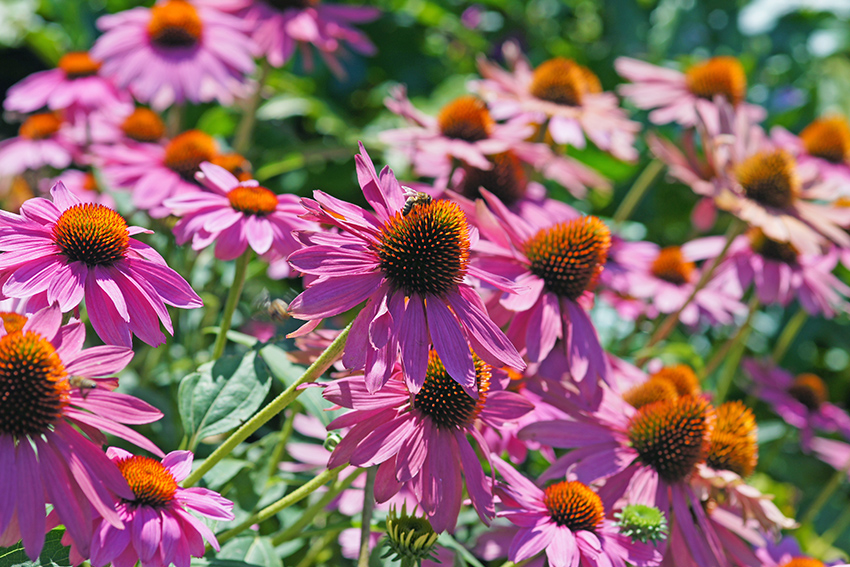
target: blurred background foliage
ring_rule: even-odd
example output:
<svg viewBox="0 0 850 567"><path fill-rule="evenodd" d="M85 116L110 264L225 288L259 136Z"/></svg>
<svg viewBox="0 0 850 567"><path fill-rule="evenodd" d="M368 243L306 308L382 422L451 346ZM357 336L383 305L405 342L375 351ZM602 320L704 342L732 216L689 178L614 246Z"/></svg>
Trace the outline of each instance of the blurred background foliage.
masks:
<svg viewBox="0 0 850 567"><path fill-rule="evenodd" d="M415 105L431 114L466 89L466 81L476 76L476 56L499 60L503 41L517 40L535 65L552 56L568 56L593 69L607 90L620 83L612 62L622 54L660 64L686 64L712 55L729 54L741 58L749 76L749 99L769 109L768 127L778 124L796 132L817 116L830 112L850 113L850 0L495 0L472 2L457 0L379 0L384 16L362 27L379 49L375 58L351 57L344 62L349 76L338 80L320 63L309 71L298 60L270 74L249 157L257 178L272 190L306 195L318 188L345 199L363 202L353 171L356 140L363 140L377 164L392 163L400 179L410 178L403 158L377 142L377 133L403 124L382 106L390 87L404 82ZM210 254L175 249L167 226L160 225L150 242L180 269L204 298L207 310L179 313L176 338L157 350L140 345L131 373L122 378L125 387L162 409L167 416L146 431L166 450L175 449L183 434L176 401L179 381L204 361L210 336L181 336L180 328L195 329L214 324L232 274L232 265L220 270ZM65 51L89 49L97 36L96 19L103 14L154 3L125 0L0 0L0 98L8 87L34 72L52 67ZM772 494L788 515L806 507L834 472L813 458L803 458L788 428L765 408L757 405L761 428L762 460L755 483ZM847 349L847 314L832 321L809 319L783 361L792 372L814 372L827 380L833 400L850 407L850 356ZM678 244L695 236L687 214L697 200L688 188L661 178L623 228L630 237L652 240L662 245ZM595 194L579 208L608 217L650 158L643 145L641 163L624 164L592 148L574 154L615 181L613 194ZM698 331L678 333L662 357L697 365L734 330ZM187 109L184 126L196 125L224 142L233 136L242 111L210 104ZM748 346L754 353L767 353L796 307L765 309L754 318ZM241 310L242 324L258 309L250 301L268 287L276 297L292 298L298 290L265 278L263 265L255 261ZM610 346L635 330L601 305L594 316ZM233 479L246 463L262 461L263 443L259 442L218 474L220 486ZM849 504L846 486L817 519L816 528L822 534ZM259 505L248 481L233 482L230 496L246 507ZM808 550L817 550L817 533L797 533ZM13 116L0 126L0 138L17 134ZM279 392L287 379L274 373L270 396ZM835 545L850 552L850 532L845 531ZM564 190L549 184L555 197L571 200ZM746 391L737 386L731 397L746 398ZM675 127L663 127L661 134L676 137ZM272 432L282 424L274 421L260 433ZM318 407L310 395L302 403ZM634 117L646 123L644 114L633 112ZM285 485L263 498L274 498ZM292 329L280 326L278 337Z"/></svg>

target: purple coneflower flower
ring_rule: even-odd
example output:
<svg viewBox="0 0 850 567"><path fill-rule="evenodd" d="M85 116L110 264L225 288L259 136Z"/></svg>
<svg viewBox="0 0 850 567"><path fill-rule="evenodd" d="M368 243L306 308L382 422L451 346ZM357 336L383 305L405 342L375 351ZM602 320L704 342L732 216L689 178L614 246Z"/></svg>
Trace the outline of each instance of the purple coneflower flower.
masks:
<svg viewBox="0 0 850 567"><path fill-rule="evenodd" d="M451 376L475 396L475 373L470 345L485 362L497 366L506 364L519 369L526 367L512 343L490 319L476 291L463 280L468 275L506 290L513 290L513 283L468 264L469 242L477 236L456 203L443 200L406 203L408 197L388 167L378 176L364 146L356 157L358 178L367 200L375 208L375 214L316 190L314 198L301 201L309 212L306 219L339 227L343 233L304 232L299 236L306 247L293 253L289 260L294 269L319 277L289 304L292 316L314 322L346 311L366 300L367 304L357 315L342 358L347 368L366 368L366 383L370 391L377 391L389 379L400 348L407 384L415 393L424 382L431 344Z"/></svg>
<svg viewBox="0 0 850 567"><path fill-rule="evenodd" d="M559 57L549 59L533 70L515 42L507 42L503 48L503 53L511 68L509 72L482 58L477 63L484 80L476 82L476 88L488 102L496 119L506 119L525 113L536 125L545 126L555 143L568 144L581 149L586 147L585 136L602 150L610 152L619 159L632 160L637 159L637 152L633 146L636 133L640 131L640 124L629 120L618 104L617 97L612 93L603 92L599 80L592 71L570 59Z"/></svg>
<svg viewBox="0 0 850 567"><path fill-rule="evenodd" d="M97 41L91 51L92 56L102 62L102 74L111 79L121 88L128 88L136 99L158 110L187 101L197 103L215 100L224 105L232 104L235 97L245 94L246 76L254 70L253 43L246 34L247 24L238 18L212 9L194 5L184 0L161 0L151 8L140 7L99 18L97 24L104 33Z"/></svg>
<svg viewBox="0 0 850 567"><path fill-rule="evenodd" d="M178 244L182 245L191 238L193 250L200 250L215 242L215 256L223 260L232 260L241 255L249 246L258 254L263 254L272 249L285 257L301 246L290 233L295 230L312 228L313 224L298 218L304 211L299 198L293 195L277 195L254 180L241 181L227 170L211 163L205 162L200 165L200 171L195 177L210 191L179 194L166 200L163 204L174 215L181 218L173 228Z"/></svg>
<svg viewBox="0 0 850 567"><path fill-rule="evenodd" d="M109 208L115 209L116 204L112 196L108 193L103 191L92 171L83 171L76 169L67 169L53 179L45 179L40 181L39 187L44 194L49 194L49 190L55 185L60 182L72 193L85 203L101 204Z"/></svg>
<svg viewBox="0 0 850 567"><path fill-rule="evenodd" d="M454 530L463 494L461 471L466 479L467 491L474 507L483 521L489 522L494 513L491 487L485 475L478 457L466 437L471 434L488 460L490 451L477 426L479 420L496 428L520 418L533 408L529 402L517 394L502 390L491 390L491 367L476 357L474 381L477 399L466 393L448 373L436 352L432 350L429 354L425 380L419 392L411 392L398 364L393 377L378 394L371 394L362 376L343 378L331 383L325 388L324 397L334 403L354 410L334 420L327 428L352 427L331 455L328 467L335 467L346 462L363 467L379 465L376 479L375 496L378 502L386 501L406 484L411 488L436 531Z"/></svg>
<svg viewBox="0 0 850 567"><path fill-rule="evenodd" d="M614 62L617 72L632 83L618 87L619 93L631 100L639 109L650 110L649 119L656 124L678 123L684 126L694 126L698 121L696 103L701 99L713 102L720 97L742 111L754 122L760 122L766 115L766 111L759 106L745 102L747 83L745 71L739 60L730 56L718 56L693 65L685 73L626 57L620 57ZM714 109L715 117L718 110Z"/></svg>
<svg viewBox="0 0 850 567"><path fill-rule="evenodd" d="M22 205L20 215L3 212L0 221L0 282L4 296L24 298L44 293L48 304L57 303L62 312L70 311L85 299L88 316L97 334L108 344L131 346L133 334L154 347L165 341L159 322L173 335L173 328L166 304L182 308L200 308L203 302L182 277L166 265L165 261L154 249L130 236L151 231L128 225L118 213L102 205L83 202L59 182L51 191L53 201L41 198L30 199Z"/></svg>
<svg viewBox="0 0 850 567"><path fill-rule="evenodd" d="M833 114L816 119L808 125L796 136L778 126L771 129L771 136L777 143L793 154L802 167L811 164L818 168L823 178L837 182L846 187L850 182L850 124L846 118L838 114Z"/></svg>
<svg viewBox="0 0 850 567"><path fill-rule="evenodd" d="M110 563L116 567L132 567L139 562L144 566L167 566L173 563L178 567L189 567L191 556L200 557L205 553L205 539L214 549L220 550L213 531L202 521L194 516L190 511L215 520L233 521L232 503L215 492L201 487L182 488L177 484L190 474L193 455L188 451L172 451L160 461L146 456L135 456L122 449L110 447L106 453L129 484L131 495L123 497L115 503L115 511L124 524L124 529L119 529L104 520L96 527L91 546L91 565L101 567Z"/></svg>
<svg viewBox="0 0 850 567"><path fill-rule="evenodd" d="M119 529L124 526L113 508L111 494L128 498L133 495L118 471L102 452L100 445L105 440L101 431L116 435L157 454L162 454L153 443L124 425L150 423L163 416L159 411L134 397L111 391L114 382L96 378L121 371L133 357L132 349L115 346L99 346L83 350L86 327L79 321L61 327L62 314L56 307L48 307L28 317L14 313L2 313L3 323L0 327L0 483L4 488L0 493L0 546L9 546L22 539L26 554L34 561L41 553L46 529L45 503L52 503L54 512L82 553L88 553L92 531L92 509L101 515L105 522Z"/></svg>
<svg viewBox="0 0 850 567"><path fill-rule="evenodd" d="M28 170L37 170L45 165L58 169L64 169L72 162L77 150L69 132L68 127L60 115L53 113L43 113L30 116L21 124L18 136L0 142L0 176L17 175Z"/></svg>
<svg viewBox="0 0 850 567"><path fill-rule="evenodd" d="M507 518L519 528L510 545L508 558L515 563L527 560L545 551L550 567L567 567L580 565L591 567L625 567L626 563L641 567L658 565L663 556L653 543L635 541L621 534L615 522L605 517L605 509L599 496L584 483L574 480L564 480L541 489L499 458L494 456L493 462L501 475L509 484L497 487L504 510L499 515Z"/></svg>

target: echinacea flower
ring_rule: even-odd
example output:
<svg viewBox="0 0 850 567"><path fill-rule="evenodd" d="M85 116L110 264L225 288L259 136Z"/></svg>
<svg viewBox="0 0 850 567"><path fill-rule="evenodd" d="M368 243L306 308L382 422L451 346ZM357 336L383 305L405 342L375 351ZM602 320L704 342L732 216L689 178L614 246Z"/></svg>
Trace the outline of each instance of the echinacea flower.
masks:
<svg viewBox="0 0 850 567"><path fill-rule="evenodd" d="M96 332L106 343L131 347L133 334L154 347L166 341L159 322L173 335L173 328L166 304L182 308L200 308L203 302L182 277L166 265L165 260L151 247L130 236L151 231L140 227L129 226L119 214L103 205L83 202L59 183L50 191L54 201L35 197L22 204L20 216L4 212L0 218L0 279L4 296L23 298L45 293L48 304L56 302L62 312L67 312L79 305L84 299L89 319Z"/></svg>
<svg viewBox="0 0 850 567"><path fill-rule="evenodd" d="M815 165L824 179L836 181L845 186L850 182L850 124L843 115L833 114L820 117L811 122L796 136L778 126L771 129L771 137L781 146L793 154L801 166Z"/></svg>
<svg viewBox="0 0 850 567"><path fill-rule="evenodd" d="M768 404L786 423L800 430L802 447L807 450L815 431L837 432L850 441L850 417L845 410L829 402L829 390L823 379L813 373L802 373L795 377L789 372L767 361L758 361L754 359L745 359L742 364L745 371L753 380L753 393Z"/></svg>
<svg viewBox="0 0 850 567"><path fill-rule="evenodd" d="M119 90L109 81L99 75L100 63L84 52L68 52L58 60L57 68L35 73L10 87L3 105L6 110L27 113L46 108L53 110L67 110L73 114L78 111L87 114L95 110L109 112L125 112L132 107L132 102L127 93Z"/></svg>
<svg viewBox="0 0 850 567"><path fill-rule="evenodd" d="M166 200L163 205L181 220L173 228L178 244L182 245L191 238L193 250L200 250L215 242L215 256L223 260L232 260L244 253L249 245L257 254L264 254L272 249L285 257L301 246L292 235L292 231L313 228L312 224L299 218L304 211L299 198L290 194L278 195L253 180L240 182L235 176L223 168L208 162L200 164L200 172L195 176L209 191L179 194Z"/></svg>
<svg viewBox="0 0 850 567"><path fill-rule="evenodd" d="M362 467L378 465L374 497L379 502L386 501L405 485L411 487L435 531L453 530L460 510L463 488L461 472L465 478L467 491L474 507L483 521L488 522L494 514L492 491L475 451L467 438L470 434L488 459L490 450L477 428L479 420L497 428L520 418L532 409L531 404L514 392L491 389L491 367L476 357L474 378L477 399L466 393L448 373L436 351L429 352L425 381L417 393L412 392L398 364L394 366L395 374L378 394L371 395L362 375L339 379L325 386L324 397L334 403L353 410L330 423L329 430L347 426L352 427L335 449L328 464L331 468L347 462Z"/></svg>
<svg viewBox="0 0 850 567"><path fill-rule="evenodd" d="M49 194L49 191L56 183L61 182L70 192L74 194L83 202L100 204L110 208L114 209L116 205L114 199L108 192L104 192L97 179L92 171L84 171L77 169L67 169L54 178L41 180L39 186L43 194Z"/></svg>
<svg viewBox="0 0 850 567"><path fill-rule="evenodd" d="M58 169L63 169L71 163L77 150L61 116L55 113L42 113L30 116L21 124L18 136L0 142L0 176L20 174L28 170L37 170L45 165Z"/></svg>
<svg viewBox="0 0 850 567"><path fill-rule="evenodd" d="M503 119L525 114L537 125L545 127L556 144L569 144L580 149L586 148L585 136L597 146L620 159L633 160L637 158L634 142L635 135L640 129L640 125L628 119L613 93L603 92L598 78L592 71L570 59L558 57L546 61L533 70L515 42L507 42L502 49L511 70L507 71L483 59L479 59L478 66L484 80L475 83L475 87L488 102L495 118Z"/></svg>
<svg viewBox="0 0 850 567"><path fill-rule="evenodd" d="M162 454L155 445L125 425L150 423L163 416L159 411L134 397L112 391L112 382L98 378L121 371L133 357L130 348L106 345L84 349L85 327L79 320L61 327L62 313L54 305L27 316L3 312L0 328L0 486L0 546L9 546L22 539L26 554L34 560L40 555L46 530L45 504L50 503L69 536L84 555L88 552L92 533L92 509L101 515L105 522L120 530L124 525L112 505L112 494L129 499L132 493L116 468L102 452L103 432L116 435L157 454Z"/></svg>
<svg viewBox="0 0 850 567"><path fill-rule="evenodd" d="M315 200L302 199L310 220L339 227L342 233L301 232L299 237L306 246L290 255L289 263L302 273L320 276L289 304L292 316L313 323L351 309L364 301L368 302L354 320L342 360L348 369L366 368L366 383L370 391L377 391L389 378L400 349L408 385L414 393L423 385L431 344L450 375L475 396L475 373L470 346L484 361L497 366L507 365L520 369L526 366L508 338L489 318L479 296L463 279L468 275L509 291L514 284L468 264L470 241L477 236L456 203L436 199L405 209L408 197L388 167L378 175L362 144L356 158L358 179L368 202L376 209L373 213L316 190Z"/></svg>
<svg viewBox="0 0 850 567"><path fill-rule="evenodd" d="M95 567L102 567L110 563L116 567L132 567L140 562L143 567L166 566L189 567L191 556L200 557L205 553L204 540L219 551L219 545L212 530L190 511L215 520L233 521L233 503L211 490L199 487L181 488L178 483L188 476L191 471L193 456L190 451L174 451L164 456L161 462L149 457L134 455L122 449L110 447L106 453L126 480L132 493L130 497L123 497L115 502L115 511L125 525L121 530L104 520L96 527L91 546L91 564Z"/></svg>
<svg viewBox="0 0 850 567"><path fill-rule="evenodd" d="M743 67L739 60L730 56L717 56L693 65L684 72L662 67L627 57L620 57L614 62L617 72L632 83L619 86L619 93L629 99L640 109L650 110L649 120L657 125L675 122L683 126L694 126L697 121L697 100L716 101L719 97L739 109L753 122L760 122L767 114L762 107L745 102L747 78Z"/></svg>
<svg viewBox="0 0 850 567"><path fill-rule="evenodd" d="M182 0L160 0L151 8L139 7L99 18L97 24L104 33L97 41L91 51L91 55L102 62L101 74L111 79L121 88L128 88L135 98L159 110L186 101L197 103L215 100L224 105L232 105L234 98L246 94L246 76L254 70L253 43L247 35L247 24L234 16Z"/></svg>
<svg viewBox="0 0 850 567"><path fill-rule="evenodd" d="M520 528L510 544L508 559L517 564L545 551L550 567L567 567L580 565L591 567L625 567L626 563L641 567L658 565L663 556L653 543L635 541L621 533L616 521L606 518L606 511L600 498L588 485L575 480L562 480L542 489L520 474L508 464L497 457L493 457L493 464L507 483L498 488L504 511L498 512Z"/></svg>

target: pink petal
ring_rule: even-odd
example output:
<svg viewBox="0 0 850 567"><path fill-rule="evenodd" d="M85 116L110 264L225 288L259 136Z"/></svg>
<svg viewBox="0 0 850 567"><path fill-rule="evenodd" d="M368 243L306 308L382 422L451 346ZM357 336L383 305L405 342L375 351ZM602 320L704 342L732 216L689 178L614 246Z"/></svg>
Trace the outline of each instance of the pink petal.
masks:
<svg viewBox="0 0 850 567"><path fill-rule="evenodd" d="M440 298L434 297L427 297L425 306L429 332L435 349L448 374L464 388L466 392L477 399L477 388L471 350L455 316Z"/></svg>

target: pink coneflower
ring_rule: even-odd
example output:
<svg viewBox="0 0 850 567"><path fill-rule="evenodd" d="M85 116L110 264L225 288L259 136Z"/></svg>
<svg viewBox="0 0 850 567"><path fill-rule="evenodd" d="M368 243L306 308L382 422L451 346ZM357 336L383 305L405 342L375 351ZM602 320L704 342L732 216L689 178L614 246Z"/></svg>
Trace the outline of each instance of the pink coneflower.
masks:
<svg viewBox="0 0 850 567"><path fill-rule="evenodd" d="M99 75L100 63L92 58L87 52L70 52L60 58L57 68L36 73L9 88L3 107L9 111L28 113L44 108L52 110L67 110L74 115L78 112L88 114L95 110L113 113L127 113L132 107L132 101L126 92L118 90L111 82Z"/></svg>
<svg viewBox="0 0 850 567"><path fill-rule="evenodd" d="M822 177L846 185L850 182L850 124L844 116L833 114L816 119L808 125L796 136L778 126L771 129L771 137L781 146L793 154L801 166L814 165L820 172Z"/></svg>
<svg viewBox="0 0 850 567"><path fill-rule="evenodd" d="M23 298L45 293L48 304L56 302L63 313L69 311L85 300L88 316L96 332L106 343L131 347L133 334L154 347L165 341L159 322L173 335L173 328L166 304L182 308L201 308L202 301L183 278L167 266L164 260L155 250L130 236L151 231L140 227L128 226L118 213L102 205L83 202L59 183L50 191L54 199L33 198L23 204L20 215L4 213L0 219L0 278L4 296Z"/></svg>
<svg viewBox="0 0 850 567"><path fill-rule="evenodd" d="M621 317L630 320L635 320L642 315L653 317L657 315L657 310L651 307L650 297L644 293L645 289L643 285L645 278L658 254L658 245L643 241L628 241L613 233L605 267L600 275L597 295L613 306Z"/></svg>
<svg viewBox="0 0 850 567"><path fill-rule="evenodd" d="M764 545L755 550L755 554L761 562L762 567L826 567L832 565L839 567L846 567L847 564L838 559L825 563L822 561L806 555L801 549L799 544L795 538L791 536L785 536L775 544L769 541Z"/></svg>
<svg viewBox="0 0 850 567"><path fill-rule="evenodd" d="M743 366L748 375L753 379L755 395L770 405L774 411L790 425L800 430L801 442L804 449L808 448L815 431L837 432L850 441L850 416L841 408L829 402L829 393L826 383L817 375L810 373L804 373L795 377L787 371L768 362L760 362L753 359L744 359Z"/></svg>
<svg viewBox="0 0 850 567"><path fill-rule="evenodd" d="M582 149L586 146L585 137L589 138L596 146L622 160L635 160L638 154L633 146L636 133L640 131L640 124L629 120L614 94L603 92L599 80L592 71L570 59L559 57L549 59L533 70L515 42L507 42L502 49L510 68L509 72L483 59L479 59L478 66L484 80L477 83L477 89L488 102L496 119L511 118L524 113L536 124L545 127L555 143L566 144Z"/></svg>
<svg viewBox="0 0 850 567"><path fill-rule="evenodd" d="M193 176L198 172L201 163L214 160L218 153L216 143L211 136L198 130L189 130L176 136L166 145L154 143L126 143L98 149L104 177L111 187L132 190L133 204L140 209L147 210L152 217L161 219L171 212L162 203L171 196L203 192Z"/></svg>
<svg viewBox="0 0 850 567"><path fill-rule="evenodd" d="M453 530L461 504L463 488L461 472L466 479L467 491L478 514L487 523L494 513L491 488L476 454L467 437L471 434L487 459L490 452L477 428L478 420L496 428L520 418L532 409L531 404L519 395L508 391L491 389L491 367L476 357L474 381L477 399L466 393L448 373L436 352L432 350L429 354L424 384L415 394L409 389L398 364L392 377L378 395L371 394L362 376L339 379L325 387L324 397L334 403L355 410L338 418L329 425L330 430L350 425L350 430L333 452L327 467L334 467L347 462L360 467L378 465L375 497L378 502L386 501L406 484L411 487L436 531Z"/></svg>
<svg viewBox="0 0 850 567"><path fill-rule="evenodd" d="M76 169L67 169L55 178L41 180L39 185L43 194L48 194L50 189L57 183L60 182L72 193L78 197L82 202L98 204L114 209L116 205L114 199L110 194L103 191L92 171L83 171Z"/></svg>
<svg viewBox="0 0 850 567"><path fill-rule="evenodd" d="M479 230L495 245L476 257L484 267L530 288L525 293L501 297L500 306L515 313L507 333L518 348L525 348L527 358L532 362L540 362L547 358L559 339L563 339L567 368L573 380L582 384L587 393L594 391L597 380L607 375L607 361L592 322L586 310L592 301L592 291L605 263L610 245L610 231L597 217L574 215L554 224L549 218L523 219L511 212L494 196L485 192L485 198L493 213L483 210L479 216Z"/></svg>
<svg viewBox="0 0 850 567"><path fill-rule="evenodd" d="M102 74L111 79L121 88L128 88L137 100L147 103L158 110L187 101L197 103L215 100L225 105L233 104L234 98L246 93L246 77L255 69L251 52L255 45L246 34L247 24L238 18L212 9L194 5L184 0L161 0L151 8L140 7L99 18L97 24L104 32L91 51L93 57L102 61Z"/></svg>
<svg viewBox="0 0 850 567"><path fill-rule="evenodd" d="M684 126L694 126L697 121L696 103L700 100L715 101L722 98L748 116L751 121L759 123L766 115L766 111L759 106L745 102L747 83L746 74L739 60L729 56L718 56L693 65L683 73L627 57L620 57L614 62L617 72L632 83L618 87L619 93L628 98L640 109L650 110L649 119L656 124L678 123ZM712 114L717 114L716 108Z"/></svg>
<svg viewBox="0 0 850 567"><path fill-rule="evenodd" d="M654 543L634 541L621 533L615 522L605 517L605 509L599 496L584 483L573 480L564 480L541 489L499 458L494 456L493 464L508 483L498 489L504 510L498 514L507 518L519 528L512 541L508 553L509 560L517 564L545 551L550 567L566 567L580 565L591 567L623 566L627 563L641 567L657 565L663 557Z"/></svg>
<svg viewBox="0 0 850 567"><path fill-rule="evenodd" d="M172 451L160 461L146 456L136 456L122 449L110 447L106 453L129 484L131 495L122 497L115 504L115 511L125 525L120 530L105 520L96 527L91 546L91 564L95 567L102 567L110 563L116 567L132 567L140 561L142 566L166 566L172 564L185 567L189 565L191 556L200 557L205 553L204 540L219 551L219 545L212 530L202 521L194 516L190 511L215 520L233 521L232 503L215 492L201 487L182 488L177 484L191 473L193 454L188 451Z"/></svg>
<svg viewBox="0 0 850 567"><path fill-rule="evenodd" d="M132 349L114 346L100 346L83 350L86 327L79 321L61 327L62 315L58 309L50 306L28 317L12 313L3 313L0 329L0 483L4 488L0 493L0 546L9 546L22 539L26 554L34 560L40 555L46 530L45 504L50 503L69 536L83 553L87 553L91 541L93 508L108 523L119 529L124 525L112 505L112 494L123 497L133 496L120 473L101 451L100 444L105 440L101 431L116 435L157 454L162 454L153 443L124 425L150 423L163 416L159 411L138 399L111 391L111 382L96 378L121 371L133 357Z"/></svg>
<svg viewBox="0 0 850 567"><path fill-rule="evenodd" d="M315 321L341 313L365 301L366 305L357 316L346 345L343 361L348 369L366 368L366 382L371 392L377 391L388 380L399 349L410 388L415 392L423 383L428 362L429 345L433 345L450 375L474 395L475 385L473 361L470 346L488 363L499 366L506 364L521 370L526 365L506 336L488 317L484 306L474 289L462 281L468 275L506 290L513 290L512 283L468 264L470 241L477 236L456 204L445 200L433 200L406 207L407 196L389 168L385 168L379 177L363 145L356 159L358 178L367 200L375 208L375 214L316 190L314 198L301 201L309 212L306 219L339 227L342 233L301 233L300 238L306 246L289 257L292 266L303 273L320 276L290 303L290 312L296 318Z"/></svg>
<svg viewBox="0 0 850 567"><path fill-rule="evenodd" d="M20 127L18 136L0 142L0 176L17 175L28 170L37 170L45 165L58 169L63 169L71 163L77 150L73 141L61 116L55 113L43 113L30 116Z"/></svg>
<svg viewBox="0 0 850 567"><path fill-rule="evenodd" d="M215 256L223 260L232 260L244 253L249 245L257 254L263 254L273 249L285 257L301 246L292 235L291 231L312 228L312 224L297 217L304 212L299 198L293 195L277 195L254 180L240 182L236 177L222 167L205 162L200 165L201 172L195 176L209 191L177 195L166 200L163 205L181 220L173 227L178 244L182 245L191 238L193 250L200 250L215 242Z"/></svg>

